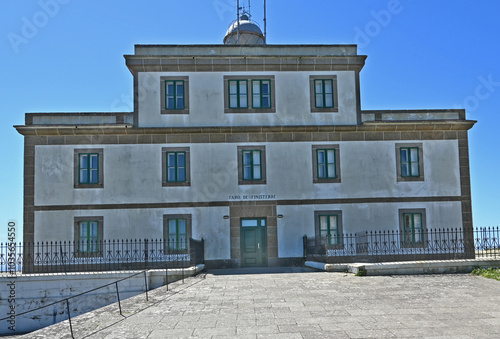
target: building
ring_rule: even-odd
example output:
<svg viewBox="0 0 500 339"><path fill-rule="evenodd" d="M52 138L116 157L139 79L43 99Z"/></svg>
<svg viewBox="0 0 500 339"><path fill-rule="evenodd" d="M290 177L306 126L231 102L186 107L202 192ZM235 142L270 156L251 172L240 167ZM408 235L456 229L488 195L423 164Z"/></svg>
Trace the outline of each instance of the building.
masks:
<svg viewBox="0 0 500 339"><path fill-rule="evenodd" d="M134 55L125 55L126 64L134 78L134 111L121 113L27 113L25 125L15 127L25 137L24 174L24 238L26 242L75 240L81 253L98 252L94 242L109 239L168 239L172 248L183 250L189 237L205 240L205 263L215 267L284 265L300 261L303 257L303 236L316 237L327 243L333 250L342 248L342 234L369 231L395 230L404 235L400 246L423 247L426 231L432 229L461 228L465 237L472 238L472 221L467 132L476 123L466 119L464 110L444 110L370 111L361 109L359 77L367 56L357 54L356 45L267 45L260 29L245 15L227 31L224 45L136 45Z"/></svg>

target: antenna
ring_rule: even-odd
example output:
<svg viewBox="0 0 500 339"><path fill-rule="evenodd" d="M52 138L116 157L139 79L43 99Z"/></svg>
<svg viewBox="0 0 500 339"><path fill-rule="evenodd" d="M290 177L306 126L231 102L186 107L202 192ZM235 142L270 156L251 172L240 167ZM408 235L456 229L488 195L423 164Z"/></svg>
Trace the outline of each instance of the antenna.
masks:
<svg viewBox="0 0 500 339"><path fill-rule="evenodd" d="M231 24L224 39L224 44L234 44L238 45L242 44L266 44L267 30L267 2L264 0L264 34L257 23L252 22L250 10L251 10L251 0L242 0L244 1L237 0L236 12L237 18ZM240 26L243 25L243 28Z"/></svg>
<svg viewBox="0 0 500 339"><path fill-rule="evenodd" d="M266 6L266 0L264 0L264 21L263 19L264 23L264 33L265 43L267 43L267 23Z"/></svg>
<svg viewBox="0 0 500 339"><path fill-rule="evenodd" d="M239 0L237 0L237 44L241 43L240 42L240 17L239 13L240 9Z"/></svg>

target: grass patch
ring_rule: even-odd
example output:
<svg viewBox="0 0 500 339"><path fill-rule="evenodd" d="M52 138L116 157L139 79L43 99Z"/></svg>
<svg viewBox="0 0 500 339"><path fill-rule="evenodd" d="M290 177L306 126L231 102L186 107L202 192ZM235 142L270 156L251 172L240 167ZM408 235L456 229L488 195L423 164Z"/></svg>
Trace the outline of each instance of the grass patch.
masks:
<svg viewBox="0 0 500 339"><path fill-rule="evenodd" d="M355 276L366 276L367 274L366 269L362 268L359 268L357 274L356 272Z"/></svg>
<svg viewBox="0 0 500 339"><path fill-rule="evenodd" d="M500 281L500 269L498 268L488 268L484 269L480 268L475 268L471 273L471 274L485 277L486 278L494 279Z"/></svg>

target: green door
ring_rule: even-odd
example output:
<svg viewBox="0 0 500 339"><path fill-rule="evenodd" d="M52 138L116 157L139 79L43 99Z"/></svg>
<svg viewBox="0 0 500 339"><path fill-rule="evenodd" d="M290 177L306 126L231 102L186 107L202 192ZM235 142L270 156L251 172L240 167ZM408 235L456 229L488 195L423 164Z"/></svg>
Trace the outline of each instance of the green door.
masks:
<svg viewBox="0 0 500 339"><path fill-rule="evenodd" d="M267 266L267 235L266 218L252 218L254 219L241 218L241 253L242 267L250 267Z"/></svg>

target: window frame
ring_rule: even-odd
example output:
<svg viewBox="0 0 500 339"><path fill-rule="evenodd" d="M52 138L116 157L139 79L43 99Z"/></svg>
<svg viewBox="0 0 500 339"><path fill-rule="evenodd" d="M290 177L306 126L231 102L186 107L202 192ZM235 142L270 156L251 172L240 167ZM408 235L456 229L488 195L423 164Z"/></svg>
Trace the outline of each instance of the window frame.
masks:
<svg viewBox="0 0 500 339"><path fill-rule="evenodd" d="M104 241L103 226L103 216L79 216L74 218L74 253L75 257L101 257L103 254L103 245ZM80 235L80 223L85 222L89 223L93 222L97 222L97 238L98 249L95 251L80 251L80 242L81 244Z"/></svg>
<svg viewBox="0 0 500 339"><path fill-rule="evenodd" d="M423 143L397 143L395 149L396 147L396 159L397 181L400 182L423 181L425 180L424 173L424 166L423 147ZM419 176L402 176L402 167L403 165L401 157L401 150L406 149L418 148L418 160ZM411 165L411 161L409 164Z"/></svg>
<svg viewBox="0 0 500 339"><path fill-rule="evenodd" d="M189 253L190 245L190 240L192 237L192 214L164 214L163 217L163 234L164 248L165 254L185 254ZM169 221L172 220L181 220L181 219L186 221L186 241L185 248L180 248L182 249L177 248L171 249L169 241L168 242L169 236ZM177 231L176 233L176 238L178 236ZM177 225L177 230L178 232L178 223ZM177 241L176 242L176 246L178 246Z"/></svg>
<svg viewBox="0 0 500 339"><path fill-rule="evenodd" d="M247 146L238 146L237 150L238 162L238 185L266 184L266 151L265 146L261 145L255 146L249 145ZM243 153L249 151L253 152L257 151L261 152L260 153L260 165L261 179L244 179ZM251 164L252 170L253 172L253 167Z"/></svg>
<svg viewBox="0 0 500 339"><path fill-rule="evenodd" d="M242 150L242 180L246 181L253 180L262 180L262 154L261 150ZM250 178L245 178L245 169L248 167L250 170ZM249 158L250 164L245 163L245 154L249 154ZM258 157L258 164L255 163L255 155L259 156ZM256 174L256 168L259 171Z"/></svg>
<svg viewBox="0 0 500 339"><path fill-rule="evenodd" d="M275 101L276 103L275 94L275 75L266 75L254 76L242 75L240 76L224 76L223 80L224 82L224 113L276 113ZM230 100L230 89L229 82L232 81L246 81L247 85L247 107L238 108L229 106ZM262 81L269 81L269 91L270 89L269 98L269 107L255 107L253 97L254 99L253 84L255 80L261 82L259 95L262 99Z"/></svg>
<svg viewBox="0 0 500 339"><path fill-rule="evenodd" d="M104 153L102 148L89 148L87 149L74 149L74 188L103 188L104 176L104 169L103 162L104 164L103 153ZM80 155L84 155L87 154L89 155L94 154L98 154L98 183L80 183Z"/></svg>
<svg viewBox="0 0 500 339"><path fill-rule="evenodd" d="M161 76L160 78L161 108L161 114L189 114L189 76ZM184 85L183 89L184 93L183 92L184 100L184 109L166 109L167 97L167 92L166 84L171 81L178 82L182 81Z"/></svg>
<svg viewBox="0 0 500 339"><path fill-rule="evenodd" d="M191 186L190 167L190 147L162 147L162 187L177 186ZM168 181L168 153L185 153L185 181ZM177 166L176 168L176 177L177 175Z"/></svg>
<svg viewBox="0 0 500 339"><path fill-rule="evenodd" d="M229 80L228 81L228 105L229 109L238 109L236 110L244 109L248 109L250 100L249 99L249 91L248 80L246 79L231 79ZM231 107L231 97L232 95L236 95L237 104L236 107ZM231 93L231 82L236 82L236 93ZM241 100L242 96L246 96L246 105L242 107ZM246 91L243 95L241 92L241 84L245 84L245 91Z"/></svg>
<svg viewBox="0 0 500 339"><path fill-rule="evenodd" d="M271 86L271 80L267 79L253 79L249 82L251 83L250 89L251 87L252 104L251 108L260 110L261 109L271 109L272 107L272 94L273 92ZM257 107L256 108L254 97L255 99L256 94L254 92L254 83L255 83L258 82L259 86L259 92L258 94L261 106ZM267 94L263 94L263 82L268 82L269 84L269 91ZM269 103L267 106L263 106L262 104L264 96L268 96Z"/></svg>
<svg viewBox="0 0 500 339"><path fill-rule="evenodd" d="M342 210L320 210L318 211L314 211L315 227L315 233L318 245L323 245L330 249L342 249L344 245L343 244L343 233ZM330 243L330 238L326 237L326 243L321 233L321 217L328 217L328 224L331 216L335 216L337 221L337 243ZM330 226L327 232L330 233Z"/></svg>
<svg viewBox="0 0 500 339"><path fill-rule="evenodd" d="M310 103L311 113L325 113L338 112L338 106L339 108L338 99L338 92L337 75L312 75L309 77L310 87ZM323 81L323 89L324 87L324 81L332 81L332 95L333 107L317 107L316 98L316 91L315 82L319 80Z"/></svg>
<svg viewBox="0 0 500 339"><path fill-rule="evenodd" d="M312 154L313 176L313 183L341 183L340 148L339 144L326 144L324 145L312 145ZM319 178L318 153L321 150L334 150L335 158L335 168L336 176L334 177Z"/></svg>
<svg viewBox="0 0 500 339"><path fill-rule="evenodd" d="M426 209L399 209L399 222L400 238L401 248L425 248L427 245L427 237L426 214ZM406 235L407 233L405 225L405 215L411 215L413 216L418 214L421 216L421 222L422 242L415 242L415 229L412 225L411 237L412 235L412 242L406 242ZM414 220L411 221L414 223Z"/></svg>

